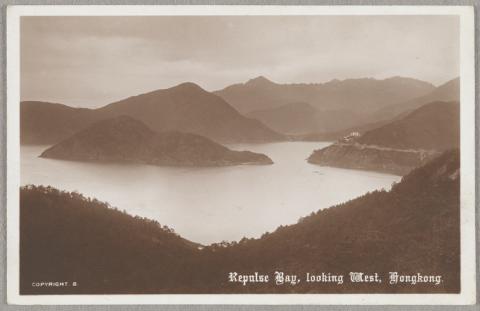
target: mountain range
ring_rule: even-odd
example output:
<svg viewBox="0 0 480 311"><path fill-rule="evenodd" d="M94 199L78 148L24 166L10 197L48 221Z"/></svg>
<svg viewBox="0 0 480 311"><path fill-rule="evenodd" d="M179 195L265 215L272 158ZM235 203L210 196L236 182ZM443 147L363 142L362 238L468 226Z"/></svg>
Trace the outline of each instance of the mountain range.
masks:
<svg viewBox="0 0 480 311"><path fill-rule="evenodd" d="M78 132L45 150L40 157L81 161L124 162L172 166L220 166L244 164L273 164L272 160L265 155L246 151L233 151L207 138L198 135L187 133L167 131L156 133L143 123L128 116L119 116L112 119L102 120L97 122L85 129Z"/></svg>
<svg viewBox="0 0 480 311"><path fill-rule="evenodd" d="M358 94L348 103L327 108L323 105L313 105L312 102L318 101L325 97L319 93L316 99L312 97L310 102L294 102L259 110L255 110L247 113L248 117L257 119L276 131L286 134L297 140L322 140L342 137L351 132L357 131L362 133L401 117L425 104L436 101L459 101L459 78L454 79L436 88L420 88L421 82L413 92L405 89L414 85L412 81L401 78L391 78L389 85L393 89L393 81L399 83L398 87L406 92L410 92L411 97L404 95L392 94L390 98L384 98L384 94L371 94L370 86L366 86L359 83L359 89L363 86L362 94ZM368 94L373 95L372 103L364 107L360 106ZM385 80L374 80L369 83L379 83ZM419 92L419 88L428 92L426 93ZM283 90L279 84L279 94ZM402 82L409 81L404 86ZM419 93L424 95L416 97ZM381 104L378 100L384 100ZM340 90L344 87L339 85ZM350 86L348 82L345 87Z"/></svg>
<svg viewBox="0 0 480 311"><path fill-rule="evenodd" d="M159 132L170 130L193 133L207 137L219 142L266 142L284 139L281 134L276 133L257 120L246 118L219 96L206 91L194 83L184 83L172 88L159 90L125 99L108 105L96 110L100 115L107 116L128 115L143 122L155 131Z"/></svg>
<svg viewBox="0 0 480 311"><path fill-rule="evenodd" d="M445 149L459 147L459 103L443 101L449 99L459 100L459 78L454 79L436 88L428 83L413 79L396 77L383 80L365 79L333 80L324 84L275 84L262 76L242 84L237 84L213 94L192 83L184 83L174 87L155 91L128 98L97 109L74 108L63 105L40 102L21 102L21 144L54 144L65 141L46 155L68 158L69 153L65 139L99 121L126 115L139 121L156 133L170 132L170 136L159 140L172 141L172 132L188 133L205 137L204 145L207 149L214 150L212 143L269 142L285 140L340 140L328 147L314 152L308 159L310 163L351 168L370 169L403 175L412 169L424 163ZM235 103L241 111L246 103L270 108L252 111L245 116L241 114L226 101ZM267 163L267 159L245 154L240 159L228 160L224 163L253 162ZM161 163L168 163L167 158L147 157L137 161L151 161L155 158ZM346 141L340 138L357 131L360 136ZM193 140L177 133L174 137L183 143ZM97 152L95 148L87 148L81 157L87 158L86 153ZM71 146L80 145L76 137L69 140ZM177 163L184 166L188 161L186 156ZM130 154L118 154L119 157L136 158ZM310 101L299 101L289 102L294 99L309 99ZM197 164L204 163L205 159L197 159ZM77 148L74 154L81 155L81 151ZM219 96L228 97L227 101Z"/></svg>
<svg viewBox="0 0 480 311"><path fill-rule="evenodd" d="M296 135L292 139L311 140L342 136L347 132L357 129L368 130L384 124L431 101L459 100L459 79L454 79L437 88L426 82L409 78L395 77L383 80L369 79L360 79L334 80L321 84L277 84L263 77L259 77L242 84L236 84L211 94L194 83L184 83L174 87L133 96L97 109L75 108L60 104L32 101L21 102L21 144L54 144L97 121L123 115L127 115L139 120L156 132L173 131L189 132L200 135L221 143L240 143L281 141L286 139L285 135Z"/></svg>
<svg viewBox="0 0 480 311"><path fill-rule="evenodd" d="M339 110L347 110L361 114L366 114L387 106L404 102L408 100L428 94L436 88L432 84L416 79L400 77L394 77L382 80L367 78L339 80L334 80L324 83L313 83L279 84L271 81L261 75L244 83L231 85L214 93L222 97L240 112L247 113L254 111L276 108L288 104L299 102L308 103L320 111Z"/></svg>
<svg viewBox="0 0 480 311"><path fill-rule="evenodd" d="M63 105L44 102L28 101L21 103L21 144L54 144L97 121L123 115L130 116L144 123L153 130L157 132L168 131L177 131L191 133L204 136L218 142L238 143L243 142L267 142L283 140L284 136L275 132L257 120L250 119L242 115L221 98L204 90L196 84L190 83L184 83L175 87L155 91L128 98L97 109L74 108Z"/></svg>

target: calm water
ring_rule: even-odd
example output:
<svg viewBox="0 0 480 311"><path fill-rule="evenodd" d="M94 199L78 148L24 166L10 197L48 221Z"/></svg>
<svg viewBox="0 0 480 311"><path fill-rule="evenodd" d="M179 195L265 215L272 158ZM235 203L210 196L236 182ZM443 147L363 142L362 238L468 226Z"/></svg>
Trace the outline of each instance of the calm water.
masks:
<svg viewBox="0 0 480 311"><path fill-rule="evenodd" d="M97 198L129 213L158 220L161 224L169 226L182 236L193 241L205 244L227 240L238 240L244 237L258 237L267 231L273 231L277 226L295 223L301 217L310 213L353 198L375 189L389 189L394 181L398 181L400 177L386 174L316 166L304 161L313 150L327 145L330 143L292 142L249 145L230 145L231 149L256 151L267 154L276 164L267 166L240 166L213 168L175 168L144 165L85 163L37 158L47 146L21 146L21 183L50 185L63 190L76 190L85 195Z"/></svg>

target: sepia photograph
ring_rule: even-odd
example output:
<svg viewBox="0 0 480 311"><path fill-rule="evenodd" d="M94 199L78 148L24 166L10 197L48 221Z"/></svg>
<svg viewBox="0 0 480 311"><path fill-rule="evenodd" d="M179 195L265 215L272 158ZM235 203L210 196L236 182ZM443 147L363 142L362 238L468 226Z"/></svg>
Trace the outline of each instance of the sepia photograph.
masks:
<svg viewBox="0 0 480 311"><path fill-rule="evenodd" d="M69 304L102 303L102 297L111 297L111 303L264 303L268 304L317 303L423 303L475 304L475 121L473 7L368 7L265 7L161 6L130 9L126 7L10 7L8 41L8 219L8 277L9 303Z"/></svg>

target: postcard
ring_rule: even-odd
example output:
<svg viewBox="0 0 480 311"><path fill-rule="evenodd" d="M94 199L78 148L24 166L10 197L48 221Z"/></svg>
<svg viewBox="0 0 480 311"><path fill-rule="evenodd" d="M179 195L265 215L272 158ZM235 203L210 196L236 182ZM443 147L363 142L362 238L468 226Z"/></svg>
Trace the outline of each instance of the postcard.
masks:
<svg viewBox="0 0 480 311"><path fill-rule="evenodd" d="M301 304L475 304L475 87L473 6L67 6L10 6L7 11L7 161L8 304Z"/></svg>

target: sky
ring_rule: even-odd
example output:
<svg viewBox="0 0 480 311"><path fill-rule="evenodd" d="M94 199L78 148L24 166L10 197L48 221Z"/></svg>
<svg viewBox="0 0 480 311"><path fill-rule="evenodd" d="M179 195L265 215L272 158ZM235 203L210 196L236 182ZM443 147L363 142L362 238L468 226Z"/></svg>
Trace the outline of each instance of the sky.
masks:
<svg viewBox="0 0 480 311"><path fill-rule="evenodd" d="M335 79L360 78L367 77L382 79L394 76L412 77L439 85L459 75L459 20L457 16L171 16L114 17L21 17L21 99L56 102L78 107L99 107L120 99L158 89L168 88L187 81L196 83L210 92L262 75L277 83L322 83Z"/></svg>

